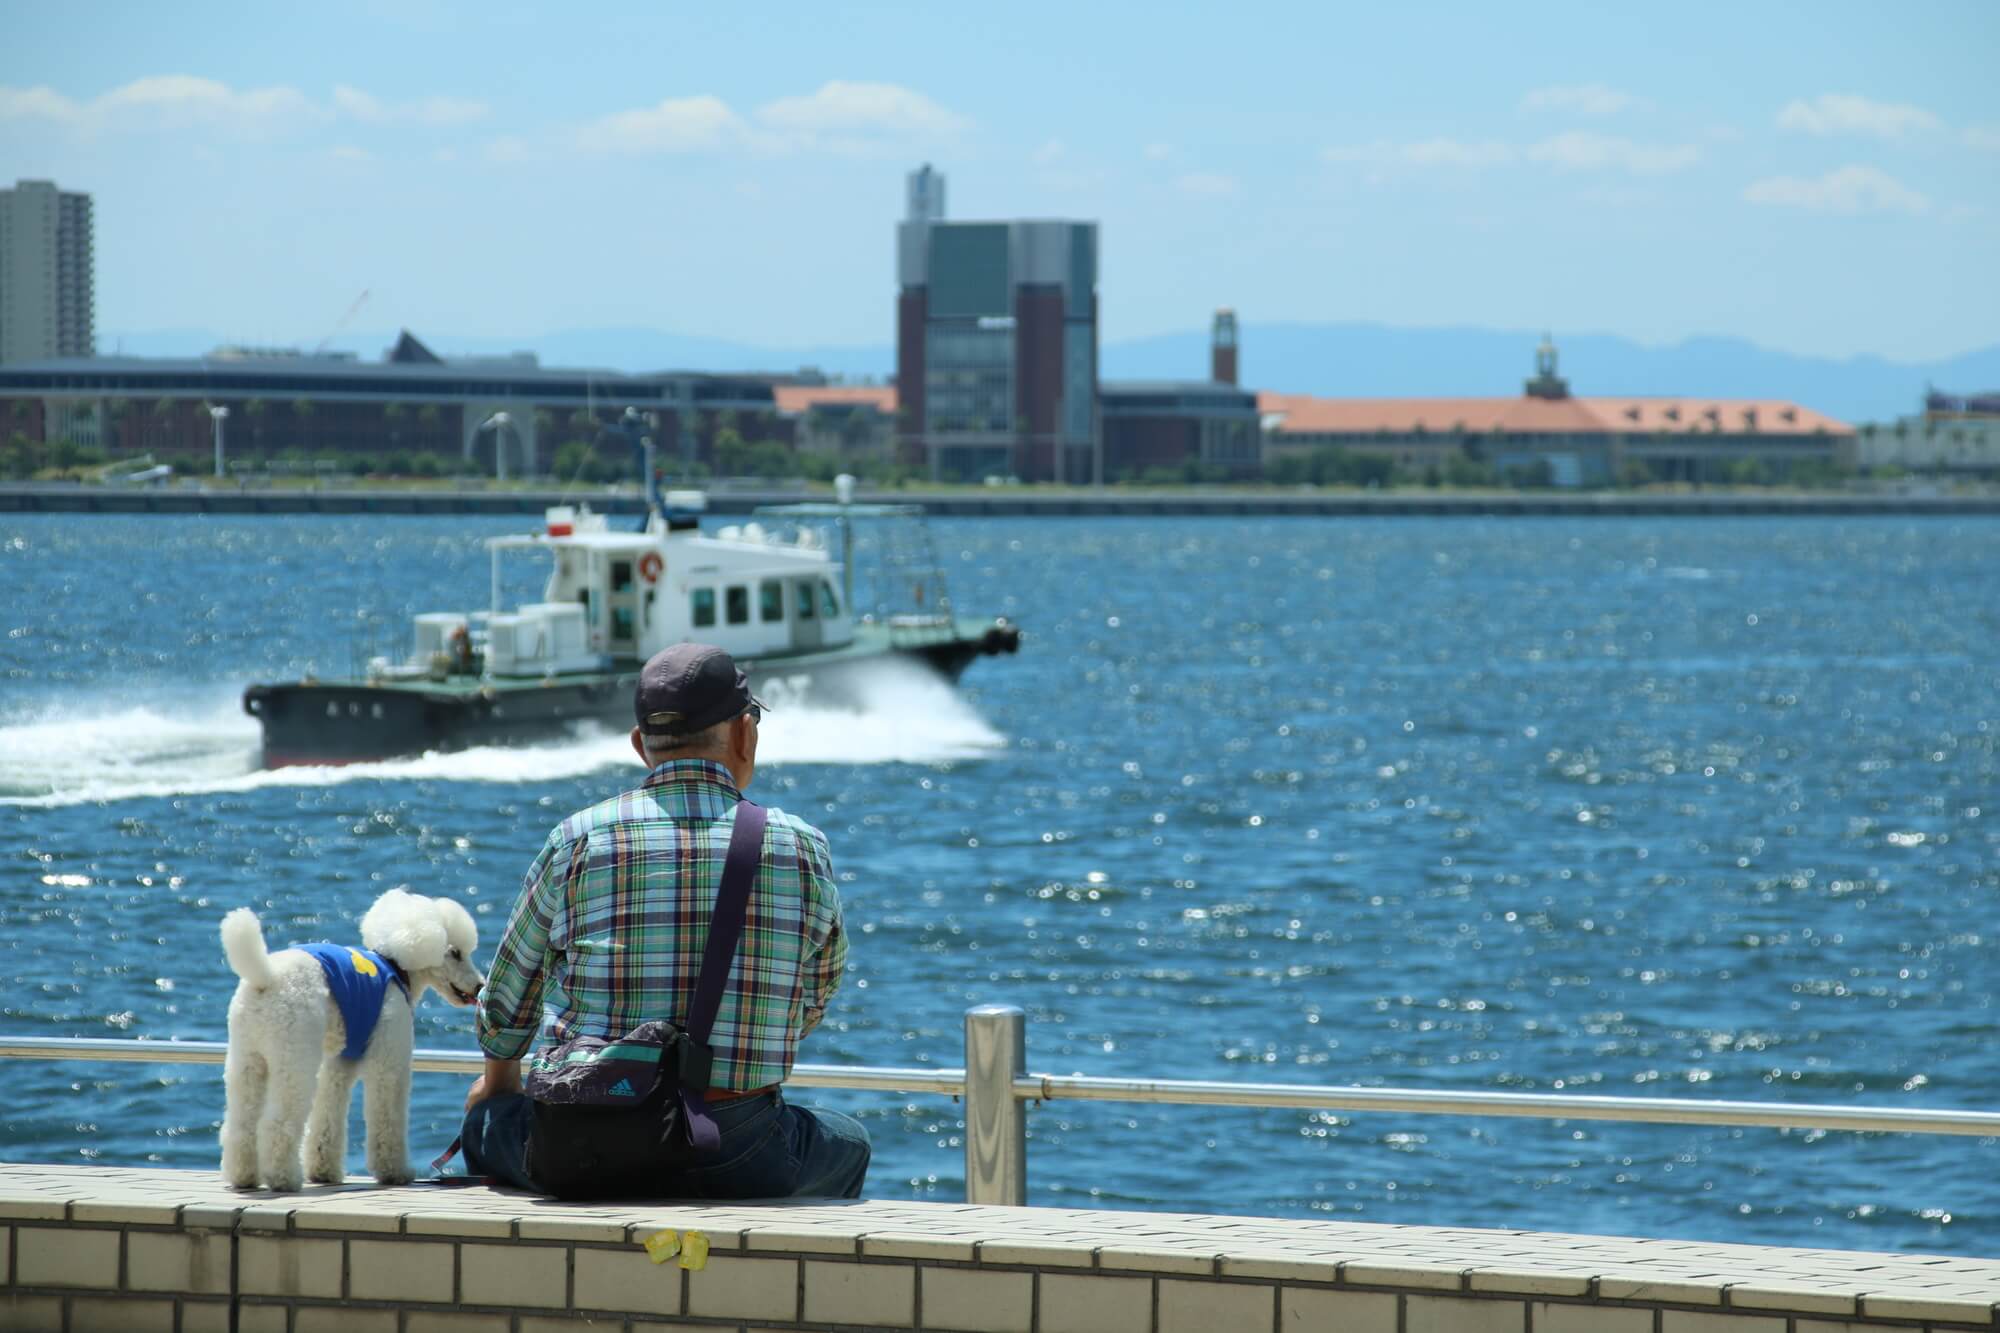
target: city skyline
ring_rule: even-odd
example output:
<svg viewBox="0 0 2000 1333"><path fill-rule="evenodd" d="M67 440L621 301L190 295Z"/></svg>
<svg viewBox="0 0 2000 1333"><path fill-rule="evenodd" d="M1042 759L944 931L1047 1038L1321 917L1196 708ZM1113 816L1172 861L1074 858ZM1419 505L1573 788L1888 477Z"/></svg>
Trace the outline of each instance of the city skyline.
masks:
<svg viewBox="0 0 2000 1333"><path fill-rule="evenodd" d="M118 5L67 13L17 11L0 64L0 184L43 178L96 198L98 341L173 327L310 347L339 328L408 327L529 340L566 329L637 326L769 346L884 343L893 329L896 283L892 232L907 170L930 160L950 177L952 218L1072 217L1101 224L1105 339L1114 342L1197 328L1216 305L1268 322L1551 328L1660 343L1713 334L1807 355L1929 360L1995 344L1991 295L2000 289L2000 101L1982 67L2000 33L1991 7L1943 4L1900 16L1853 5L1777 11L1675 10L1672 24L1571 6L1330 15L1287 4L1234 13L1023 8L1003 31L974 31L944 13L894 5L761 27L740 16L612 8L560 27L529 7L365 6L327 15L198 5L170 12Z"/></svg>

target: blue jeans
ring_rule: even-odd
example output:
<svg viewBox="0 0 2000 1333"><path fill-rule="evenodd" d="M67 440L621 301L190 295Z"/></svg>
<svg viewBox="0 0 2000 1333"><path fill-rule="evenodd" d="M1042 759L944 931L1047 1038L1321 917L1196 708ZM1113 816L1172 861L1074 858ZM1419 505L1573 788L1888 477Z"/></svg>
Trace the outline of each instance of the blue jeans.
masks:
<svg viewBox="0 0 2000 1333"><path fill-rule="evenodd" d="M660 1182L660 1197L715 1199L756 1199L800 1196L858 1198L872 1152L867 1130L847 1114L788 1105L779 1090L713 1106L710 1111L721 1133L721 1147L712 1162ZM468 1171L531 1192L542 1193L526 1171L525 1158L532 1122L531 1101L522 1093L506 1093L483 1100L468 1109L461 1132Z"/></svg>

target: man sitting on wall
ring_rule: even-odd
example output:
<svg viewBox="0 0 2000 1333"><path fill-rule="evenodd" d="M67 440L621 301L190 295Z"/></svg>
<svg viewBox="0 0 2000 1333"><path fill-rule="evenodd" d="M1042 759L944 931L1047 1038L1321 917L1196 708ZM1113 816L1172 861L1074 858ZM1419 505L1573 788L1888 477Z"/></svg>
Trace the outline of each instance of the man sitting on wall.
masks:
<svg viewBox="0 0 2000 1333"><path fill-rule="evenodd" d="M631 743L651 771L641 785L568 818L554 829L526 876L481 995L477 1027L486 1067L469 1094L463 1136L469 1169L538 1193L529 1146L534 1106L521 1090L521 1063L544 1024L552 1042L587 1034L614 1040L652 1018L686 1023L739 803L754 774L762 707L728 652L686 642L654 655L639 676ZM858 1197L871 1154L867 1130L847 1115L791 1105L781 1093L801 1039L819 1024L840 982L847 949L826 839L817 828L773 808L749 899L745 928L709 1039L714 1058L706 1098L721 1134L721 1148L696 1167L643 1185L645 1192L667 1197L760 1198L794 1195Z"/></svg>

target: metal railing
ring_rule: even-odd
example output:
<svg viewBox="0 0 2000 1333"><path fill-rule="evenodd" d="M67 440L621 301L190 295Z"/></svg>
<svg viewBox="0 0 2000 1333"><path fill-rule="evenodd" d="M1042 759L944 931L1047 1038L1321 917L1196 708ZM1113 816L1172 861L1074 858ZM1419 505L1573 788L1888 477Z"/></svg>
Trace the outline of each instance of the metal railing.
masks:
<svg viewBox="0 0 2000 1333"><path fill-rule="evenodd" d="M1641 1123L1911 1133L2000 1138L2000 1113L1798 1103L1407 1089L1119 1078L1030 1073L1026 1066L1026 1013L1012 1005L981 1005L966 1011L964 1069L798 1065L786 1082L791 1087L942 1094L965 1099L965 1192L969 1203L1020 1205L1026 1203L1027 1103L1069 1100L1614 1121ZM223 1042L0 1036L0 1059L223 1064L227 1047ZM425 1049L414 1052L414 1070L475 1076L483 1070L481 1054Z"/></svg>

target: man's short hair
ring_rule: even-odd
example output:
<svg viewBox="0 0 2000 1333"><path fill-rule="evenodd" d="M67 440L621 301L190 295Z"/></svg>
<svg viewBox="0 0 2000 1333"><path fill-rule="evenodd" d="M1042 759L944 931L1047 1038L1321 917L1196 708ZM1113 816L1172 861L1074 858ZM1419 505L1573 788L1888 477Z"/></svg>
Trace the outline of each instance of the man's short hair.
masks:
<svg viewBox="0 0 2000 1333"><path fill-rule="evenodd" d="M697 732L665 735L641 732L641 740L648 756L667 756L675 754L693 752L716 753L725 749L732 718Z"/></svg>

